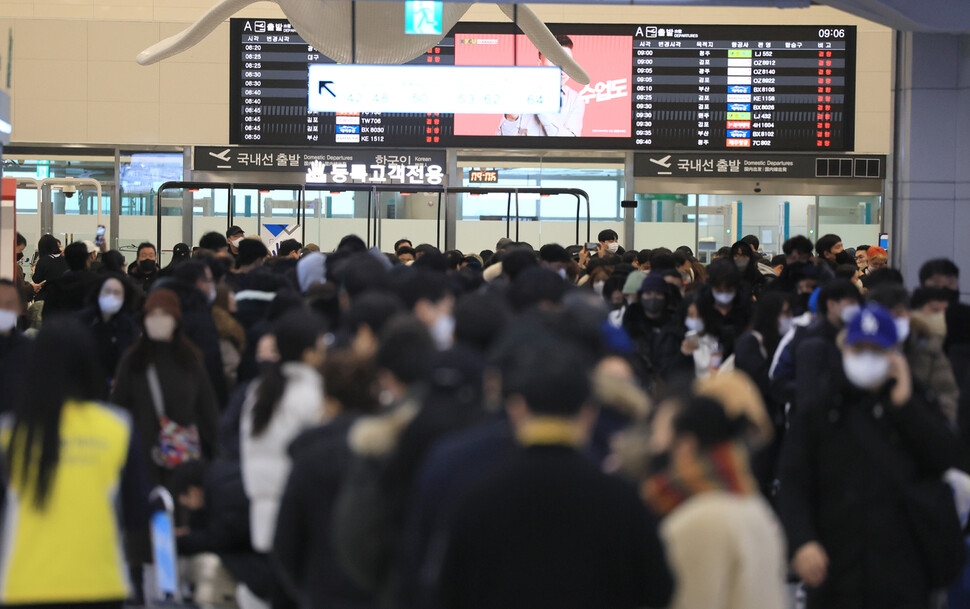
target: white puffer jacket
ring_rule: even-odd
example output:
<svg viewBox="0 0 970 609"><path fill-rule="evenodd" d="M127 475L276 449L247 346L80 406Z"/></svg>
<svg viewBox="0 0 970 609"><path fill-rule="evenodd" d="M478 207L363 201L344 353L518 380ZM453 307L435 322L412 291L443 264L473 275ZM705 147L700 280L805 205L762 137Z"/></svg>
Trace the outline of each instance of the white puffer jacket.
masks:
<svg viewBox="0 0 970 609"><path fill-rule="evenodd" d="M250 501L250 515L252 546L259 552L271 551L280 500L289 476L292 465L287 450L293 439L303 431L322 422L324 398L322 376L312 367L303 363L287 362L281 369L286 382L284 391L267 428L258 436L253 436L253 410L256 400L259 381L252 383L243 406L241 425L241 461L243 482L246 494Z"/></svg>

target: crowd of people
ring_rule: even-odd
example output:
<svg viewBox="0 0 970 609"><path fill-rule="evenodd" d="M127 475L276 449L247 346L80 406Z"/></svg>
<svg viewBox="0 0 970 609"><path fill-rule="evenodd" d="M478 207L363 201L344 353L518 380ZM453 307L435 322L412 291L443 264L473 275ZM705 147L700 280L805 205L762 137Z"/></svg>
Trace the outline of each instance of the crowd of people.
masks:
<svg viewBox="0 0 970 609"><path fill-rule="evenodd" d="M720 250L707 266L687 246L625 252L613 230L600 232L597 247L498 242L494 251L468 253L400 240L385 254L350 234L331 253L289 239L270 252L263 241L233 226L226 234L206 233L195 248L180 242L163 268L155 244L142 243L130 264L119 251L42 236L32 270L0 283L0 439L4 469L0 605L107 606L144 603L146 565L152 562L148 491L162 485L175 497L179 556L215 555L240 607L472 609L507 608L862 609L968 607L965 528L970 501L970 308L960 302L958 267L946 258L926 261L912 293L879 246L845 248L839 236L793 237L770 259L752 235Z"/></svg>

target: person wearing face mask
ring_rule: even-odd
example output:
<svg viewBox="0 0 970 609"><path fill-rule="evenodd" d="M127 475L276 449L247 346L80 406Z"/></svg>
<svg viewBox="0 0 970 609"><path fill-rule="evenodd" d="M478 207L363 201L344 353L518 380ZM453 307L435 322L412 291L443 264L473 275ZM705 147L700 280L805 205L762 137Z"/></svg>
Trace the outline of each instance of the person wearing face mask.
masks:
<svg viewBox="0 0 970 609"><path fill-rule="evenodd" d="M870 291L869 300L882 306L890 312L896 325L898 342L907 360L915 380L936 395L943 413L954 427L957 425L959 390L950 362L942 350L942 341L932 335L930 329L916 316L910 313L910 298L904 286L896 284L883 284Z"/></svg>
<svg viewBox="0 0 970 609"><path fill-rule="evenodd" d="M789 404L794 409L803 392L803 385L807 386L830 377L842 364L835 340L845 324L860 309L862 298L857 288L848 280L834 280L826 284L820 289L816 300L817 314L812 322L804 327L796 324L794 333L789 341L776 352L769 374L771 379L771 392L776 403ZM803 358L800 347L810 338L819 338L828 347L824 357L814 358Z"/></svg>
<svg viewBox="0 0 970 609"><path fill-rule="evenodd" d="M226 233L226 239L229 249L229 253L233 258L237 258L239 254L239 245L246 236L243 230L238 226L231 226Z"/></svg>
<svg viewBox="0 0 970 609"><path fill-rule="evenodd" d="M856 264L852 255L845 251L841 238L837 235L833 234L827 234L818 239L815 246L818 258L826 263L829 268L834 272L838 265L843 264Z"/></svg>
<svg viewBox="0 0 970 609"><path fill-rule="evenodd" d="M621 291L624 300L622 306L610 312L608 318L609 323L616 328L621 328L623 325L623 319L627 308L631 305L637 302L637 293L648 273L645 271L636 270L627 275Z"/></svg>
<svg viewBox="0 0 970 609"><path fill-rule="evenodd" d="M610 255L616 255L620 250L620 245L618 241L618 234L613 229L605 229L598 234L599 247L597 251L597 257L604 258Z"/></svg>
<svg viewBox="0 0 970 609"><path fill-rule="evenodd" d="M752 299L748 286L742 282L742 276L733 260L729 259L718 259L708 267L707 283L698 293L698 309L705 324L706 332L717 339L721 350L722 360L727 358L733 353L736 340L746 329L751 317Z"/></svg>
<svg viewBox="0 0 970 609"><path fill-rule="evenodd" d="M769 281L769 277L762 273L761 269L763 265L761 259L747 242L737 241L731 247L731 256L741 275L741 280L755 298L759 295L763 288ZM767 267L772 279L776 278L768 266Z"/></svg>
<svg viewBox="0 0 970 609"><path fill-rule="evenodd" d="M102 370L106 375L106 386L110 387L120 360L123 355L139 336L140 331L137 323L130 312L135 295L134 290L121 274L105 274L100 277L92 292L93 302L78 313L78 318L84 326L90 329L96 341Z"/></svg>
<svg viewBox="0 0 970 609"><path fill-rule="evenodd" d="M19 291L14 283L6 279L0 279L0 413L9 411L19 398L23 390L27 371L27 363L33 350L33 342L18 329L18 321L24 310Z"/></svg>
<svg viewBox="0 0 970 609"><path fill-rule="evenodd" d="M950 358L961 384L961 390L966 393L970 393L970 305L960 302L959 269L950 259L939 258L928 261L919 269L920 287L942 289L948 299L945 315L946 335L944 350Z"/></svg>
<svg viewBox="0 0 970 609"><path fill-rule="evenodd" d="M184 461L213 457L216 451L216 434L218 415L218 404L204 368L201 355L184 334L182 314L178 297L173 291L159 288L151 292L143 308L141 322L142 335L123 356L118 366L111 401L131 412L136 430L141 438L147 464L152 464L150 478L154 484L168 484L172 469ZM168 447L160 445L165 429L172 423L186 430L185 437L192 439L182 454L168 453Z"/></svg>
<svg viewBox="0 0 970 609"><path fill-rule="evenodd" d="M128 274L132 281L141 289L142 293L147 294L152 285L159 276L159 270L157 260L157 250L153 243L143 242L138 247L135 261L128 268Z"/></svg>
<svg viewBox="0 0 970 609"><path fill-rule="evenodd" d="M453 313L455 298L443 274L421 269L401 287L400 296L418 319L426 326L438 350L447 350L453 345L455 324Z"/></svg>
<svg viewBox="0 0 970 609"><path fill-rule="evenodd" d="M193 259L182 263L173 272L172 277L173 281L166 283L166 288L173 291L178 295L181 305L183 333L202 353L204 363L221 408L226 402L228 397L227 383L219 342L219 333L212 316L211 309L217 295L216 285L211 268L204 259Z"/></svg>
<svg viewBox="0 0 970 609"><path fill-rule="evenodd" d="M840 347L842 364L827 377L819 379L802 394L782 452L778 508L788 539L792 566L808 588L807 609L835 607L870 608L912 608L929 606L931 583L940 574L926 560L938 550L927 546L926 528L914 526L914 519L921 520L914 510L930 501L942 511L932 513L951 518L952 538L962 540L950 490L940 486L942 474L960 460L961 445L928 395L915 383L905 357L899 352L896 324L890 313L877 304L869 304L850 319ZM825 357L829 346L821 337L807 340L802 351L808 356ZM926 494L942 490L942 501L936 503Z"/></svg>
<svg viewBox="0 0 970 609"><path fill-rule="evenodd" d="M204 367L201 354L184 335L182 315L178 295L167 289L154 289L142 309L141 323L142 335L122 357L115 375L110 401L129 412L143 453L142 457L151 486L162 485L171 488L174 468L192 460L213 458L217 449L218 404ZM151 562L151 545L147 528L126 540L131 572L135 585L140 588L142 565Z"/></svg>
<svg viewBox="0 0 970 609"><path fill-rule="evenodd" d="M717 336L707 332L707 325L701 314L698 306L699 294L695 293L687 297L681 306L681 310L685 331L684 339L681 345L681 354L690 359L688 368L695 378L705 378L716 372L721 363L721 351Z"/></svg>
<svg viewBox="0 0 970 609"><path fill-rule="evenodd" d="M658 383L668 379L682 369L684 357L680 352L684 332L680 321L672 311L681 297L660 273L649 273L643 281L636 295L637 301L627 307L623 319L623 327L636 346L635 354L632 356L642 384L648 391L653 389Z"/></svg>

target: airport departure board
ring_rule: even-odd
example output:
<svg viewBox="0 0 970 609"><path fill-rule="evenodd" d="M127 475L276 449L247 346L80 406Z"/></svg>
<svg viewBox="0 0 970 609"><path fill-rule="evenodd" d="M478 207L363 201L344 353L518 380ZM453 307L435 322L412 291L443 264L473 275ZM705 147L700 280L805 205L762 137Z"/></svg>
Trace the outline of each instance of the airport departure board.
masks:
<svg viewBox="0 0 970 609"><path fill-rule="evenodd" d="M285 19L232 19L231 23L230 138L231 144L358 147L437 147L756 151L848 151L853 150L856 28L837 25L797 26L549 24L555 34L592 78L587 86L564 77L558 113L534 115L492 114L319 113L307 111L309 65L333 62L309 46ZM409 63L420 65L499 66L539 66L543 60L533 45L509 23L459 23L438 45Z"/></svg>

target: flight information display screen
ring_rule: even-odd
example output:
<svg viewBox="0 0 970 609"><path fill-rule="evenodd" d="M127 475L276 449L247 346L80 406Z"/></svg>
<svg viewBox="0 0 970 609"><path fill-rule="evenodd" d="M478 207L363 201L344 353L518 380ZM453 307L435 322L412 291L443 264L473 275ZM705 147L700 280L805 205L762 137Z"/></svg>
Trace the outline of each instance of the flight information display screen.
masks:
<svg viewBox="0 0 970 609"><path fill-rule="evenodd" d="M498 108L490 114L311 112L307 107L312 65L335 63L309 46L285 19L231 19L230 140L233 144L303 146L541 148L676 150L851 151L854 145L855 30L853 26L794 26L550 24L550 28L592 79L588 85L580 85L563 73L558 112L518 115ZM548 66L531 42L510 23L459 23L439 44L409 64L429 66ZM488 96L491 92L466 86L468 96Z"/></svg>

